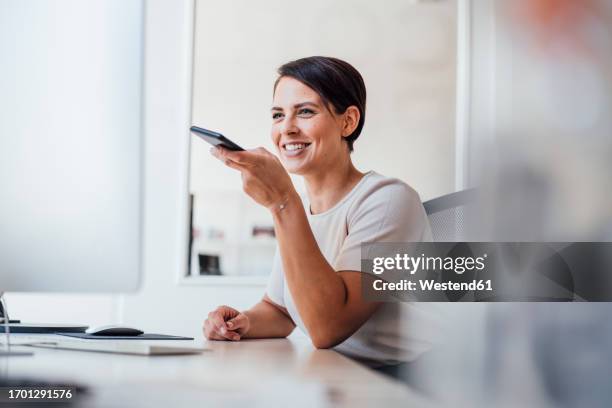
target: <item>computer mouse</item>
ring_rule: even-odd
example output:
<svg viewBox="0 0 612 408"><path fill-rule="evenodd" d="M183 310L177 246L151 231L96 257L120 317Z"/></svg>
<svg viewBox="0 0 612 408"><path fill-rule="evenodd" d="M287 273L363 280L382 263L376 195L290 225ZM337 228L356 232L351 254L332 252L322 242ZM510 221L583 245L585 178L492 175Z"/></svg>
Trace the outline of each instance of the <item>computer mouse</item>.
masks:
<svg viewBox="0 0 612 408"><path fill-rule="evenodd" d="M143 334L144 332L138 329L133 328L124 326L112 325L103 326L91 327L84 332L96 336L137 336Z"/></svg>

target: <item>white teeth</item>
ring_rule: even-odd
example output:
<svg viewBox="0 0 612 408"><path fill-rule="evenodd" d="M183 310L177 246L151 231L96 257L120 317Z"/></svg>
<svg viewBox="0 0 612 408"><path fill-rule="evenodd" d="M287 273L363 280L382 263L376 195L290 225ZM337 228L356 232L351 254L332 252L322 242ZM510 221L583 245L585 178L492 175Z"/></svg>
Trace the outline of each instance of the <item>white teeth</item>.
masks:
<svg viewBox="0 0 612 408"><path fill-rule="evenodd" d="M306 147L306 144L302 144L298 143L299 144L287 144L285 145L285 149L289 151L293 151L302 149Z"/></svg>

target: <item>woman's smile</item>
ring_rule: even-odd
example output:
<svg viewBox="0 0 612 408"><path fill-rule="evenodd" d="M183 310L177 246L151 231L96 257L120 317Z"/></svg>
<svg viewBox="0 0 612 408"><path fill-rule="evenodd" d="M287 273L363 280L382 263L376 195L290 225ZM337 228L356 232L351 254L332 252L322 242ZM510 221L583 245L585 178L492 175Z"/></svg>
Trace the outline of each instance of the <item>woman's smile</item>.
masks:
<svg viewBox="0 0 612 408"><path fill-rule="evenodd" d="M288 158L292 158L305 155L304 154L308 149L311 143L303 142L288 142L283 144L281 149L282 155Z"/></svg>

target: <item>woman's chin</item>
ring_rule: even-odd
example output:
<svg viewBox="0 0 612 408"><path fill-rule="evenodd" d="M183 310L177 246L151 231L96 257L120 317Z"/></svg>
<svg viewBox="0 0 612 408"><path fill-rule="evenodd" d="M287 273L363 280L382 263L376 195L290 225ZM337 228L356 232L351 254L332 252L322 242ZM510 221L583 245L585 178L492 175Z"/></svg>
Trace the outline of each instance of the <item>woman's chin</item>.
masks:
<svg viewBox="0 0 612 408"><path fill-rule="evenodd" d="M306 165L302 160L298 160L290 158L282 158L282 163L286 170L290 173L296 175L303 175L305 171L307 166Z"/></svg>
<svg viewBox="0 0 612 408"><path fill-rule="evenodd" d="M303 168L300 166L290 166L286 165L284 166L288 173L292 174L293 175L303 175L304 173Z"/></svg>

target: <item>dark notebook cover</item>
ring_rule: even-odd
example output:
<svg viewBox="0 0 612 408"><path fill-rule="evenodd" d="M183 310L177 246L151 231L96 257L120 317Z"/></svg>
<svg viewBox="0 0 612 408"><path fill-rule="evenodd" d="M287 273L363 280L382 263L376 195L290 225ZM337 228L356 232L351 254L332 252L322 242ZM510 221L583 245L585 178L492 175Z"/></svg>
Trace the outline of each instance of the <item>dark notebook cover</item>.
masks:
<svg viewBox="0 0 612 408"><path fill-rule="evenodd" d="M19 324L12 323L8 325L11 334L15 333L24 334L22 333L35 334L51 334L72 332L77 333L84 333L88 326L52 324L17 323ZM4 325L0 323L0 333L4 333L5 329Z"/></svg>

